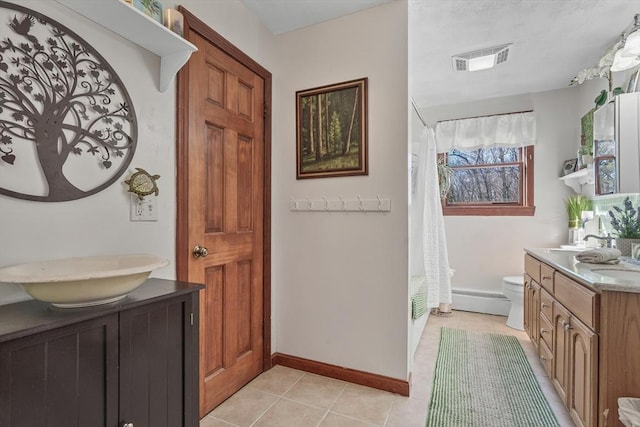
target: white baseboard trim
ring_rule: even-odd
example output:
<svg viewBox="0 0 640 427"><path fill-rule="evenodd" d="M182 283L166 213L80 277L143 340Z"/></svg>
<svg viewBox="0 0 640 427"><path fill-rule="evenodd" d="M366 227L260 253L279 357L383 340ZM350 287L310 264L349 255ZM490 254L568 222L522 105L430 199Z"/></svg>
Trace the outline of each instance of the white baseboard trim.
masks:
<svg viewBox="0 0 640 427"><path fill-rule="evenodd" d="M502 293L496 292L487 292L462 289L452 289L452 307L454 310L469 311L497 315L507 316L509 312L511 303Z"/></svg>

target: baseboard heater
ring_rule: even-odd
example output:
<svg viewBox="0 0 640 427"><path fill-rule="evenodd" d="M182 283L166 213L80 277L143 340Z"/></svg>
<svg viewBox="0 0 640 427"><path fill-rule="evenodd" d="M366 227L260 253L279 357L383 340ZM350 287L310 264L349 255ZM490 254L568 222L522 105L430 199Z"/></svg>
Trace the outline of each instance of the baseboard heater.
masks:
<svg viewBox="0 0 640 427"><path fill-rule="evenodd" d="M498 292L478 291L466 289L452 289L452 308L455 310L469 311L504 316L508 315L510 307L510 301L502 293Z"/></svg>

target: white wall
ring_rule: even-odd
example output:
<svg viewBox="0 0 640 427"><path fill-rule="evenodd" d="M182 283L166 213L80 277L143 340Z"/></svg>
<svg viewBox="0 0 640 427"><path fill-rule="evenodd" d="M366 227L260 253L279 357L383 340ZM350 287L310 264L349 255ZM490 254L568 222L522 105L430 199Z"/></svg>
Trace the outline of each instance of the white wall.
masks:
<svg viewBox="0 0 640 427"><path fill-rule="evenodd" d="M434 125L437 120L452 119L534 109L537 121L537 144L535 148L534 189L536 211L533 217L445 216L450 265L456 272L452 279L452 288L488 292L501 293L501 277L508 275L520 275L523 271L523 247L556 247L567 239L567 221L564 200L571 191L558 178L563 160L575 157L579 141L580 116L577 111L577 89L570 88L561 90L518 96L485 100L481 102L435 107L421 110L427 122Z"/></svg>
<svg viewBox="0 0 640 427"><path fill-rule="evenodd" d="M151 173L161 175L158 185L160 189L159 206L159 221L154 223L133 223L129 221L129 197L122 182L131 174L126 174L109 188L95 195L75 201L51 203L26 201L0 196L0 210L5 226L0 247L0 265L4 265L73 256L145 252L153 253L174 260L175 200L174 159L174 104L175 92L172 88L165 94L158 93L156 80L159 62L157 57L70 11L58 3L50 1L28 1L27 6L69 27L95 48L115 69L129 92L138 118L139 136L137 149L130 167L143 167ZM17 296L24 297L19 288L3 286L0 290L0 300L7 301ZM172 277L176 274L172 265L157 272L159 276ZM17 180L41 179L39 177L15 176Z"/></svg>
<svg viewBox="0 0 640 427"><path fill-rule="evenodd" d="M277 71L274 75L280 90L273 100L282 113L274 124L281 132L273 147L273 216L274 220L273 249L276 349L282 353L402 379L408 376L408 295L407 186L408 172L407 1L395 1L388 4L293 32L278 36L279 53ZM369 176L296 180L295 136L295 91L362 77L369 78ZM287 206L290 197L374 197L391 198L391 213L290 212Z"/></svg>
<svg viewBox="0 0 640 427"><path fill-rule="evenodd" d="M56 2L48 0L29 0L21 4L48 16L70 28L91 45L110 63L120 77L130 94L137 116L139 131L138 146L130 168L141 167L154 174L159 174L158 222L129 222L129 196L122 181L128 178L128 172L107 189L90 197L70 202L47 203L20 200L0 195L0 214L4 225L0 243L0 266L33 261L75 256L141 252L157 254L171 261L170 265L154 273L156 277L175 278L175 117L175 83L163 94L158 89L159 61L158 57L79 15ZM256 17L237 0L227 0L212 2L185 0L182 4L267 68L273 67L274 36L259 23ZM3 284L0 288L0 304L29 298L19 287ZM14 176L18 180L40 179L28 176Z"/></svg>
<svg viewBox="0 0 640 427"><path fill-rule="evenodd" d="M407 213L407 2L402 0L275 38L238 0L185 0L181 4L273 73L273 194L272 205L273 319L272 338L274 351L403 379L407 378L408 329L407 320ZM71 28L99 51L119 74L134 103L139 125L139 145L130 168L141 167L160 175L159 222L137 223L129 222L129 198L122 183L87 198L63 203L37 203L0 196L0 212L5 226L0 241L0 266L61 257L149 251L172 261L170 266L154 273L156 277L175 278L175 86L164 93L157 91L158 65L157 57L50 0L30 0L23 3ZM295 91L361 77L369 77L369 176L295 181ZM386 197L392 200L392 212L387 214L293 213L288 211L289 196L341 196ZM28 297L17 287L1 285L0 304Z"/></svg>
<svg viewBox="0 0 640 427"><path fill-rule="evenodd" d="M587 113L590 109L595 107L595 98L599 95L601 90L608 90L608 81L604 78L597 78L599 79L586 80L583 84L576 86L577 106L580 117ZM638 68L637 68L619 72L613 73L613 87L622 87L626 92L628 81L631 75L636 72Z"/></svg>

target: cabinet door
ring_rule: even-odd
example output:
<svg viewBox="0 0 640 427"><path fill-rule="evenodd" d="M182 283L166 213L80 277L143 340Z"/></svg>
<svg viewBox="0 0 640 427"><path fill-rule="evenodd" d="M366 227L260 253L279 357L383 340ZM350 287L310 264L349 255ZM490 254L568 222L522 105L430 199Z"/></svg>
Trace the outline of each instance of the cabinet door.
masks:
<svg viewBox="0 0 640 427"><path fill-rule="evenodd" d="M0 345L0 426L15 427L111 427L116 425L118 408L117 393L117 366L118 338L117 315L115 314L11 341Z"/></svg>
<svg viewBox="0 0 640 427"><path fill-rule="evenodd" d="M197 306L197 294L193 294L120 312L120 426L130 422L136 427L194 427L198 425L197 407L198 403L197 326L198 313L193 311Z"/></svg>
<svg viewBox="0 0 640 427"><path fill-rule="evenodd" d="M528 274L524 274L524 299L523 303L524 315L523 322L524 330L531 339L531 327L530 323L531 313L531 305L530 301L531 297L530 290L529 290L532 279Z"/></svg>
<svg viewBox="0 0 640 427"><path fill-rule="evenodd" d="M533 280L531 282L531 334L533 335L533 339L537 346L540 339L540 285Z"/></svg>
<svg viewBox="0 0 640 427"><path fill-rule="evenodd" d="M524 315L526 320L526 324L525 329L534 346L538 349L538 342L540 338L540 286L533 280L528 275L525 279L525 288L524 292L525 296L525 303L526 311ZM527 284L526 280L530 280Z"/></svg>
<svg viewBox="0 0 640 427"><path fill-rule="evenodd" d="M570 391L568 405L571 417L577 426L584 427L596 426L597 392L597 365L598 339L597 335L576 318L572 317L569 332L569 362L568 366Z"/></svg>
<svg viewBox="0 0 640 427"><path fill-rule="evenodd" d="M570 325L570 313L561 305L557 301L553 301L553 318L552 322L553 352L552 377L552 382L561 399L566 406L568 402L569 380L569 372L567 368L569 356L568 332L567 325Z"/></svg>
<svg viewBox="0 0 640 427"><path fill-rule="evenodd" d="M553 358L553 354L544 340L540 340L539 347L539 357L545 371L549 377L551 377L552 371Z"/></svg>

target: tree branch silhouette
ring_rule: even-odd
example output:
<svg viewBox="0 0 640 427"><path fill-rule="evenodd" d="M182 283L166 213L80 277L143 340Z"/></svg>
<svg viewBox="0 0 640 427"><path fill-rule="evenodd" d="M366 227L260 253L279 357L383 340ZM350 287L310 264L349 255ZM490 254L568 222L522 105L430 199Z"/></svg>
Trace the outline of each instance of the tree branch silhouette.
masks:
<svg viewBox="0 0 640 427"><path fill-rule="evenodd" d="M63 166L71 154L80 155L88 153L103 159L102 166L111 168L111 156L123 158L117 177L129 163L135 149L137 130L128 95L117 75L98 53L63 26L38 13L17 5L3 6L3 8L19 11L8 22L9 35L4 35L0 43L0 159L13 166L16 155L23 156L25 151L14 151L20 141L34 143L37 158L49 188L48 200L72 200L83 196L87 193L74 186L64 174ZM38 39L36 28L48 30L49 34Z"/></svg>

